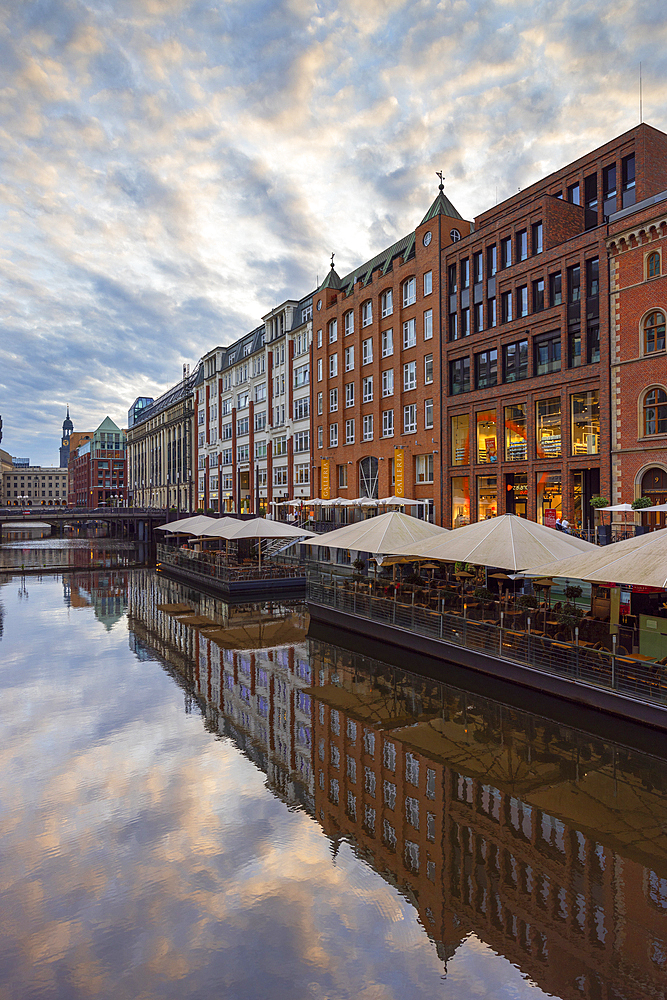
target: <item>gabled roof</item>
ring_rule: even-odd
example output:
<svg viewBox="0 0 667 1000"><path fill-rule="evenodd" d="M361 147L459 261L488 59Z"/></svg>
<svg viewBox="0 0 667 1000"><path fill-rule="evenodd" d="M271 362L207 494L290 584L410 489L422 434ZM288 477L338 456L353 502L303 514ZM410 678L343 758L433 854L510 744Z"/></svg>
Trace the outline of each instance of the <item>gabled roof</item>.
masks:
<svg viewBox="0 0 667 1000"><path fill-rule="evenodd" d="M116 432L120 433L120 428L107 416L98 427L94 433L105 432Z"/></svg>
<svg viewBox="0 0 667 1000"><path fill-rule="evenodd" d="M435 218L440 215L463 220L463 218L450 201L444 194L443 185L439 185L440 189L438 194L421 222L423 224Z"/></svg>

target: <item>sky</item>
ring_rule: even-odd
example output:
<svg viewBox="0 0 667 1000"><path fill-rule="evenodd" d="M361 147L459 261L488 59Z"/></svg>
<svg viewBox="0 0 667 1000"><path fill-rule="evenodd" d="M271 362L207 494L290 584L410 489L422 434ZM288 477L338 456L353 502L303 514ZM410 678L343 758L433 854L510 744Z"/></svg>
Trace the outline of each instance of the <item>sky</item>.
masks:
<svg viewBox="0 0 667 1000"><path fill-rule="evenodd" d="M57 464L60 429L69 403L75 431L94 429L107 416L126 427L128 407L138 395L158 397L210 348L232 342L261 323L261 316L286 299L303 297L325 277L332 250L343 275L417 226L437 192L436 170L445 172L445 192L464 218L473 217L539 178L632 127L639 121L639 67L642 63L644 121L667 130L667 25L661 5L643 0L623 0L613 5L596 0L364 0L0 0L0 413L5 427L0 447L37 465Z"/></svg>

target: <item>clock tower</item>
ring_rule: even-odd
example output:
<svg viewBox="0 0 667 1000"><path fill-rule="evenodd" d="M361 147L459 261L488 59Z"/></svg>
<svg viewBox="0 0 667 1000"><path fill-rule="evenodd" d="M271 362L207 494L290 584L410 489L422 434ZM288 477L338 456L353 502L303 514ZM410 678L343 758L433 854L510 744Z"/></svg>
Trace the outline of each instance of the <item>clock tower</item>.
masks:
<svg viewBox="0 0 667 1000"><path fill-rule="evenodd" d="M73 430L73 424L70 418L69 405L67 407L67 415L62 426L62 433L60 451L60 468L67 468L69 459L70 443L70 437Z"/></svg>

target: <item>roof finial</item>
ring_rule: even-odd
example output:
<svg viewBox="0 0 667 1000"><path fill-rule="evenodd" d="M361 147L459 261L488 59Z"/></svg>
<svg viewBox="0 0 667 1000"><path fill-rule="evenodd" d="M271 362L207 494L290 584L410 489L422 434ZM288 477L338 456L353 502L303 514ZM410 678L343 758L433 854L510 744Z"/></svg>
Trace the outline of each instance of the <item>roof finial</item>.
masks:
<svg viewBox="0 0 667 1000"><path fill-rule="evenodd" d="M334 267L334 256L335 256L334 252L332 252L331 257L331 268L333 271Z"/></svg>
<svg viewBox="0 0 667 1000"><path fill-rule="evenodd" d="M444 180L442 171L436 171L436 177L437 175L440 179L439 190L441 193L444 191L444 184L443 182Z"/></svg>

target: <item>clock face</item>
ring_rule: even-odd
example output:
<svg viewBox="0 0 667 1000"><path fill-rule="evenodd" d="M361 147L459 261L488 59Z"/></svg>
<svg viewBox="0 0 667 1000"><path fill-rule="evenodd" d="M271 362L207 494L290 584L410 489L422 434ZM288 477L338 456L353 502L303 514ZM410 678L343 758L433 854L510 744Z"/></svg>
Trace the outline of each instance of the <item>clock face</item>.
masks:
<svg viewBox="0 0 667 1000"><path fill-rule="evenodd" d="M423 244L426 248L430 243L432 239L432 235L431 231L428 231L424 234L423 239Z"/></svg>

